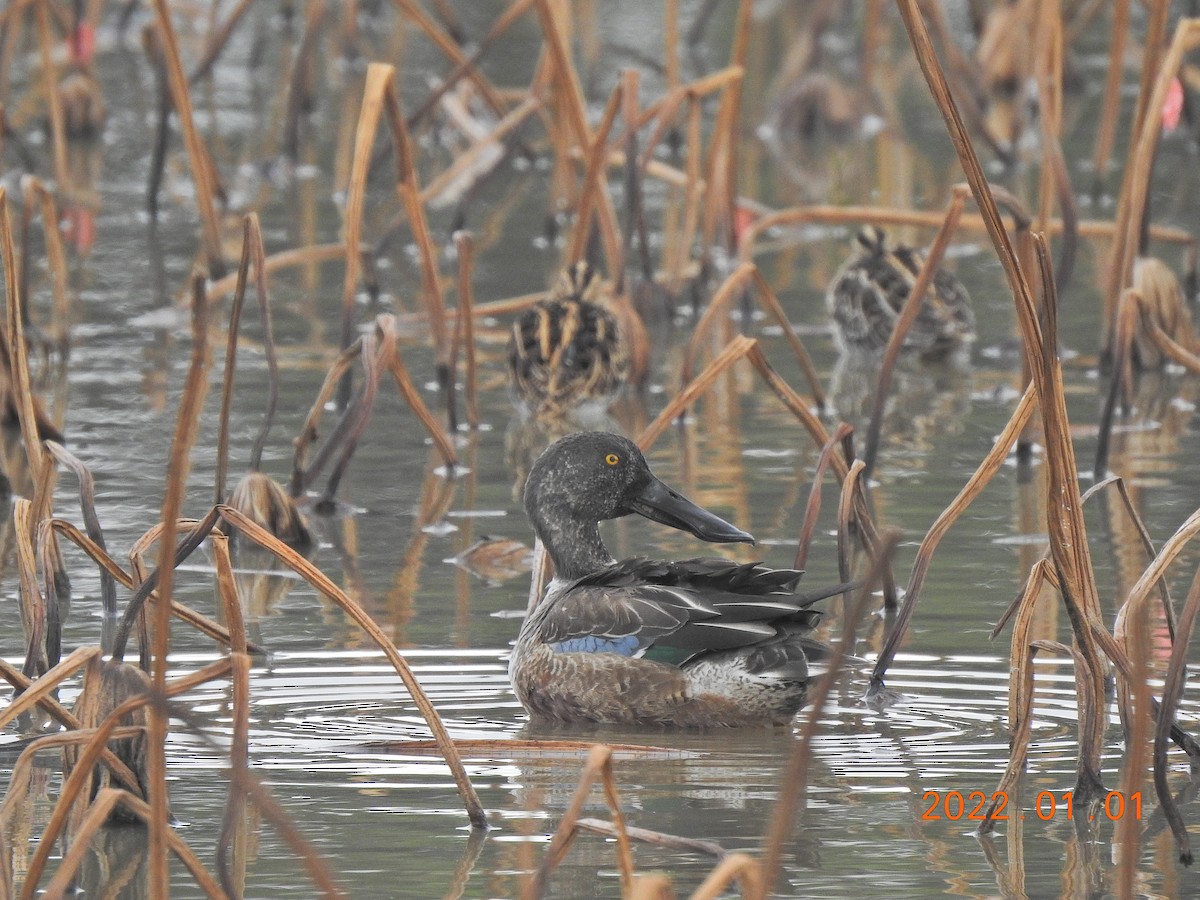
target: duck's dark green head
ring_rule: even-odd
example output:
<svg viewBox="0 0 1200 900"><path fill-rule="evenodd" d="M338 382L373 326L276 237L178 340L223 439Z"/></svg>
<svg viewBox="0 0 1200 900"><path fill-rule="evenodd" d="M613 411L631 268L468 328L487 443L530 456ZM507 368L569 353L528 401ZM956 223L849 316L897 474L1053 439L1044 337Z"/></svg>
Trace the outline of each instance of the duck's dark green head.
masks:
<svg viewBox="0 0 1200 900"><path fill-rule="evenodd" d="M524 496L525 509L539 534L546 541L549 532L574 523L594 523L635 513L662 524L688 532L703 540L711 542L754 542L751 535L695 504L667 486L651 472L642 453L634 443L619 435L601 432L584 432L566 436L553 444L534 463L527 479Z"/></svg>

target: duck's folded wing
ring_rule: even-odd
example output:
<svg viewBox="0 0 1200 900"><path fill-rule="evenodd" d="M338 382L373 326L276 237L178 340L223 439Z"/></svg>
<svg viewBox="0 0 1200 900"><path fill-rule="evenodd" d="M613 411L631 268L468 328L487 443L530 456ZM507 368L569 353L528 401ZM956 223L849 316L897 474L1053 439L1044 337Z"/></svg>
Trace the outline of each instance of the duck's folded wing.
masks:
<svg viewBox="0 0 1200 900"><path fill-rule="evenodd" d="M616 586L579 584L573 587L553 605L540 623L540 640L560 652L610 652L628 656L641 656L649 647L664 641L671 646L711 646L694 643L697 639L692 629L711 622L708 631L719 631L720 612L690 591L655 585ZM764 626L751 626L756 637L746 634L733 646L774 633L774 629Z"/></svg>
<svg viewBox="0 0 1200 900"><path fill-rule="evenodd" d="M742 608L722 610L688 589L643 584L625 587L581 585L572 589L541 622L541 640L559 652L609 652L638 658L652 647L694 651L732 649L760 642L776 635L777 628ZM781 610L764 598L741 598L746 606L771 606L769 618L796 611L792 604Z"/></svg>

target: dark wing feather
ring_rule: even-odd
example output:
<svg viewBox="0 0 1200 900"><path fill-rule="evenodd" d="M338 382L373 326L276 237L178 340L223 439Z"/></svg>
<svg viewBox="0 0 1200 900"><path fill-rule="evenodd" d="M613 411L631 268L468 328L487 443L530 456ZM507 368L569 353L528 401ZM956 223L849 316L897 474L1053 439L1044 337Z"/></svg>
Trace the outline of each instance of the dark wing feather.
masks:
<svg viewBox="0 0 1200 900"><path fill-rule="evenodd" d="M616 587L575 584L556 601L538 625L542 642L562 650L602 649L638 657L657 641L676 632L693 621L718 618L719 613L692 593L650 585ZM607 642L604 646L586 642L584 638L600 638Z"/></svg>
<svg viewBox="0 0 1200 900"><path fill-rule="evenodd" d="M757 563L740 564L721 559L698 558L680 561L659 561L631 558L588 575L567 586L538 625L542 641L563 650L601 650L639 656L652 647L691 650L729 650L770 641L784 630L809 630L820 615L805 608L813 602L846 589L845 585L798 597L792 591L803 572L789 569L770 569Z"/></svg>

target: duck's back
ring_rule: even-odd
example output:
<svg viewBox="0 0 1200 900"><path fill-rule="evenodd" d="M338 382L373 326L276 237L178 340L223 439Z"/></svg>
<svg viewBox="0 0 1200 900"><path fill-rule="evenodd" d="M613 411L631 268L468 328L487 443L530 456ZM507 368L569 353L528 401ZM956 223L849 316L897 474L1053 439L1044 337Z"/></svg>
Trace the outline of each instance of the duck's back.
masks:
<svg viewBox="0 0 1200 900"><path fill-rule="evenodd" d="M515 690L532 714L556 720L697 727L787 723L804 704L808 674L804 638L820 618L809 606L837 589L797 596L792 590L802 573L716 559L694 559L672 563L630 558L570 583L554 587L526 623L517 642L511 668Z"/></svg>

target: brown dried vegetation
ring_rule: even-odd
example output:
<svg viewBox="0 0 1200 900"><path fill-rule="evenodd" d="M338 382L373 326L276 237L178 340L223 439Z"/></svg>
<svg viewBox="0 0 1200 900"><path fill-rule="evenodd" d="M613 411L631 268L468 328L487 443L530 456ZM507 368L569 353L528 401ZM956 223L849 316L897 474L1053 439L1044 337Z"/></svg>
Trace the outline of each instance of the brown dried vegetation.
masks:
<svg viewBox="0 0 1200 900"><path fill-rule="evenodd" d="M67 452L30 379L30 320L7 196L0 186L0 235L7 307L0 339L0 384L5 408L20 430L29 491L13 512L28 651L24 671L2 667L16 693L0 722L39 709L64 730L31 742L18 760L0 814L0 837L15 825L33 754L52 748L64 752L64 778L54 811L17 884L8 839L0 840L0 897L35 895L59 835L73 835L46 892L63 897L89 840L113 813L145 821L150 831L150 895L168 896L167 851L178 856L209 896L239 896L235 828L249 802L280 831L323 895L342 894L330 867L251 771L247 748L251 654L227 534L267 552L339 607L383 651L417 704L453 776L471 825L482 830L488 819L449 734L401 654L368 612L298 551L313 542L299 504L328 467L329 481L312 506L330 508L388 373L450 474L460 465L455 380L463 358L467 426L478 426L477 362L486 345L476 323L535 302L538 295L477 306L471 295L473 237L457 233L458 284L443 278L427 208L465 195L541 123L562 211L572 215L565 262L602 257L613 284L613 303L641 366L649 356L641 319L692 294L708 302L685 347L679 387L637 439L647 449L714 388L749 370L821 452L817 482L829 474L841 490L836 517L842 578L860 577L862 586L842 614L831 672L850 654L876 585L893 613L899 604L891 558L898 536L874 523L868 477L877 460L883 408L906 327L956 228L988 234L1014 301L1028 381L1006 427L956 498L928 528L871 679L872 700L887 703L886 674L911 622L938 543L999 469L1037 411L1046 448L1048 553L1029 570L1027 587L1011 608L1010 763L997 789L1008 790L1025 766L1033 714L1032 663L1037 652L1073 657L1078 701L1077 804L1103 795L1104 681L1113 671L1128 739L1120 790L1138 791L1150 773L1184 861L1192 854L1166 781L1168 738L1200 769L1200 748L1174 721L1200 589L1196 581L1175 624L1163 575L1200 528L1197 512L1149 560L1110 632L1101 614L1067 416L1056 330L1059 290L1046 235L1105 234L1115 237L1102 321L1114 372L1110 407L1140 369L1169 361L1196 368L1200 352L1178 281L1164 263L1144 255L1147 184L1159 131L1153 117L1186 55L1200 43L1200 22L1181 21L1164 52L1147 53L1135 135L1115 222L1077 223L1064 201L1061 173L1046 177L1037 219L986 181L973 142L1005 143L987 132L962 60L951 53L944 71L930 29L943 41L945 23L925 20L918 0L898 0L901 17L967 177L945 212L816 206L754 211L736 195L738 132L751 3L740 2L727 68L687 84L674 77L666 94L643 107L636 76L623 77L593 125L572 53L569 6L545 0L515 0L470 56L419 3L396 0L409 28L443 52L455 68L414 112L405 114L393 65L371 61L340 143L347 190L341 244L292 247L267 256L255 214L244 217L238 273L226 278L219 173L193 119L193 84L214 67L249 3L231 12L189 79L180 56L170 3L156 0L146 46L161 76L161 146L172 109L183 133L202 232L191 288L192 357L179 409L160 520L135 544L129 571L110 557L96 516L88 468ZM769 283L752 261L757 242L784 223L900 222L939 230L885 355L862 459L855 455L848 426L830 431L818 414L826 400L814 366ZM273 387L249 472L226 498L225 463L241 308L252 269L272 383L276 377L266 281L272 270L333 260L344 265L338 354L298 435L288 489L259 471L275 404ZM632 840L715 853L722 858L694 897L713 897L737 882L745 897L766 897L778 880L782 850L803 810L807 765L833 674L814 690L760 854L732 854L626 824L610 747L590 746L578 790L523 891L539 897L580 831L614 835L622 893L632 897L670 896L670 881L634 871ZM206 740L204 728L172 699L210 679L232 682L229 800L213 875L170 827L164 742L173 718ZM371 171L389 154L396 164L389 181L417 251L420 309L402 318L425 329L445 395L446 419L426 405L404 361L400 317L384 313L360 322L357 294L371 289L376 248L365 233ZM1026 80L1029 60L1011 36L1046 15L1034 68L1060 76L1067 32L1059 4L1018 2L995 11L979 40L979 84L1004 94ZM199 521L183 515L190 458L207 381L210 309L232 290L214 503ZM62 651L53 595L65 582L59 539L83 551L104 575L106 613L117 616L116 584L130 594L105 646ZM66 141L94 119L103 102L59 82L51 60L52 4L31 0L0 12L0 28L16 29L29 17L38 34L56 178L66 191ZM531 84L515 92L493 86L477 64L510 25L524 16L540 27L545 49ZM414 133L441 104L481 110L454 161L431 179ZM212 546L224 625L209 621L171 598L177 567L207 538ZM71 304L53 194L31 180L24 210L40 209L56 301L52 328L65 350ZM752 297L781 328L806 395L772 365L757 338L731 332L728 310ZM223 647L220 660L191 675L173 677L168 661L174 617L202 631ZM290 131L297 129L313 55L335 11L313 2L289 79ZM661 265L651 259L639 192L648 179L682 188L682 209L664 228ZM789 117L825 117L840 132L858 112L839 86L808 81ZM1142 649L1154 596L1175 626L1165 686L1155 696ZM460 564L496 579L526 568L525 547L482 541L460 553ZM1029 622L1044 585L1052 588L1069 613L1075 647L1032 638ZM85 533L54 515L50 493L58 464L78 475ZM1132 890L1138 833L1125 830L1119 894ZM680 136L687 162L679 170L653 155L667 131ZM83 670L81 696L70 712L54 700L54 686ZM613 817L609 824L580 817L596 781ZM805 558L820 508L818 483L809 502L796 558ZM628 209L623 223L613 200L610 170L623 175ZM446 496L434 488L422 500L422 517L445 509ZM318 446L322 417L335 396L339 420ZM0 53L0 114L6 107L8 53ZM666 58L678 59L678 22L669 22ZM1049 116L1045 155L1052 159L1060 120ZM355 44L353 14L347 14L340 37ZM1152 27L1165 27L1165 3L1155 3ZM123 661L131 640L139 646L138 664ZM714 279L720 258L741 261ZM704 101L711 96L718 108L706 123ZM150 173L152 211L160 182ZM407 551L419 558L421 537Z"/></svg>

